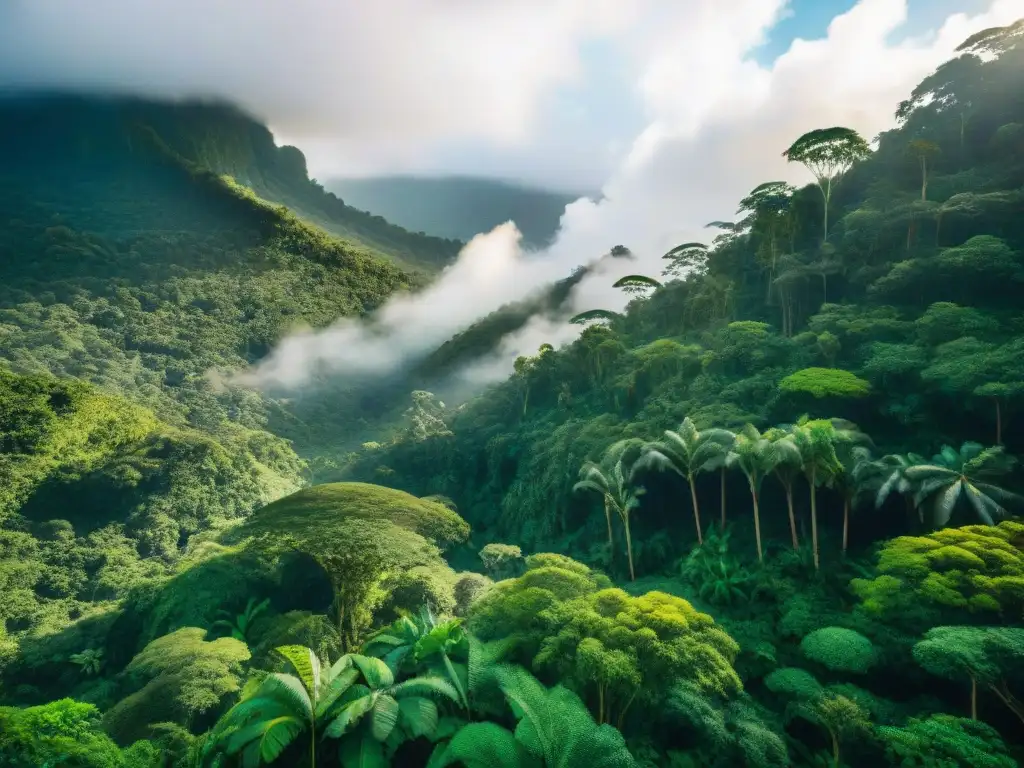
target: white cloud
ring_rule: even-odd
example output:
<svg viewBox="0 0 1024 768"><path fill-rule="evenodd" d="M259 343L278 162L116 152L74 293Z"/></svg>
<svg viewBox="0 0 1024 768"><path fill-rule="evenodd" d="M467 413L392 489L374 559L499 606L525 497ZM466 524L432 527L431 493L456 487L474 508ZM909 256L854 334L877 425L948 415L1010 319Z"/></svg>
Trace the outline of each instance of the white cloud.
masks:
<svg viewBox="0 0 1024 768"><path fill-rule="evenodd" d="M214 95L229 98L271 122L273 129L310 147L323 162L328 144L335 162L378 156L414 158L434 141L474 137L514 144L528 137L544 95L575 79L580 73L579 44L625 22L632 11L618 0L395 0L368 2L344 0L113 0L5 0L0 6L0 86L52 86L113 89L161 96Z"/></svg>
<svg viewBox="0 0 1024 768"><path fill-rule="evenodd" d="M738 200L760 182L779 179L802 184L811 180L807 170L785 162L780 153L800 134L817 127L846 124L869 138L892 126L894 109L922 78L954 53L955 47L973 32L1024 17L1024 0L994 0L983 15L951 15L936 34L892 44L887 39L906 19L906 0L861 0L850 12L833 20L825 39L797 42L768 70L744 60L746 51L757 44L778 9L778 3L737 0L726 11L724 3L699 3L698 20L681 14L674 27L659 19L663 47L654 47L641 85L652 122L637 139L629 158L605 186L601 203L579 202L565 215L561 234L548 256L568 268L579 253L595 253L616 243L627 244L641 259L628 270L657 275L661 268L660 254L681 241L708 239L707 221L733 218ZM534 354L540 342L557 343L574 338L576 328L537 323L504 342L497 357L473 369L472 374L507 375L516 354ZM611 287L612 279L594 277L583 282L575 293L576 310L595 308L622 309L627 298Z"/></svg>
<svg viewBox="0 0 1024 768"><path fill-rule="evenodd" d="M73 80L81 85L118 83L156 94L211 88L275 118L275 125L306 136L332 131L367 155L400 147L413 157L432 139L477 136L515 142L528 134L543 96L578 73L581 42L602 34L615 41L627 66L639 73L636 85L648 122L619 168L606 181L602 202L579 201L567 209L558 241L543 255L522 255L514 229L506 226L471 243L454 266L422 295L395 297L370 325L346 320L329 330L289 338L248 380L300 383L313 366L329 362L339 372L385 372L437 344L485 314L623 243L639 255L639 263L610 263L615 273L587 278L574 294L577 308L621 309L627 298L609 286L624 271L658 274L662 252L680 241L707 239L706 221L732 218L739 198L766 180L809 181L806 170L786 163L780 153L801 133L819 126L848 125L869 138L891 125L895 106L971 32L1024 16L1024 0L993 0L984 14L953 14L936 33L895 43L889 41L907 17L907 0L863 0L833 22L823 40L798 40L768 68L747 59L785 9L783 0L519 0L391 0L363 3L293 0L287 4L212 0L95 0L75 5L57 0L23 0L0 11L0 82ZM516 354L535 352L539 343L567 341L577 328L537 322L506 342L498 359L474 372L507 373Z"/></svg>
<svg viewBox="0 0 1024 768"><path fill-rule="evenodd" d="M458 260L444 271L441 277L420 293L394 296L368 323L346 317L328 329L298 333L286 339L258 367L237 377L238 383L265 388L294 388L304 386L315 371L358 378L391 372L417 356L436 347L489 311L524 296L534 289L561 277L558 263L523 253L519 246L521 235L511 221L469 242Z"/></svg>

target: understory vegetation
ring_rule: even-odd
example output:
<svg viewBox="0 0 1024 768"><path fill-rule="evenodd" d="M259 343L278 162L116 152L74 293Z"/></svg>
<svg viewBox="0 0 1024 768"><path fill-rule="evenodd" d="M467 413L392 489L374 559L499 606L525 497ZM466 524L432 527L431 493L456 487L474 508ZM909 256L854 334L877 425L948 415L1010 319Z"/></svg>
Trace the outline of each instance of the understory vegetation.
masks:
<svg viewBox="0 0 1024 768"><path fill-rule="evenodd" d="M676 768L868 766L1012 768L1024 753L1024 484L1017 456L1024 451L1024 335L1019 302L1024 273L1024 22L975 35L898 107L898 127L879 136L875 149L848 127L810 131L782 153L814 172L817 182L800 190L774 181L756 187L711 243L683 243L666 254L664 275L631 275L618 285L636 296L621 314L597 306L573 318L586 326L574 343L518 359L511 377L455 408L418 389L399 429L384 428L360 391L309 409L232 385L230 373L262 358L289 331L371 311L394 291L419 285L424 276L265 202L275 196L316 224L315 193L295 152L276 150L305 185L285 185L266 157L194 125L172 129L148 111L148 129L116 134L98 106L90 142L65 141L44 166L4 165L12 217L0 229L0 764L22 767L185 768L275 765ZM535 312L559 312L582 272L536 301L499 311L437 351L426 367L485 353ZM424 254L439 242L385 230Z"/></svg>

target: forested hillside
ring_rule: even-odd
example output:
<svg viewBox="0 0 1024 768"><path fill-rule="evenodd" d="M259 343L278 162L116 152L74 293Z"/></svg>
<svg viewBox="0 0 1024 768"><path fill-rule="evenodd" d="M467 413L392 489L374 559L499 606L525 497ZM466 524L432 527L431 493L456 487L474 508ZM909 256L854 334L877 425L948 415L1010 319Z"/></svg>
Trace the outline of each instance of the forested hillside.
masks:
<svg viewBox="0 0 1024 768"><path fill-rule="evenodd" d="M216 216L232 206L225 196L209 191L214 181L199 185L182 182L192 175L228 176L271 204L284 205L304 219L375 254L430 273L452 261L461 246L460 242L415 234L349 206L308 177L305 158L297 147L277 146L268 128L230 105L204 102L154 102L135 99L33 95L0 99L0 153L4 195L19 205L7 204L4 209L12 215L62 216L72 228L114 237L142 231L232 229L236 228ZM32 206L23 214L19 208L28 202ZM204 212L209 204L220 206Z"/></svg>
<svg viewBox="0 0 1024 768"><path fill-rule="evenodd" d="M1024 758L1024 22L975 34L896 111L897 126L870 144L853 127L821 127L777 148L791 162L806 164L818 181L800 190L771 180L738 201L737 221L713 223L711 243L682 243L664 256L664 274L633 275L618 282L634 298L622 314L595 306L572 320L586 326L577 340L515 361L515 375L456 408L415 390L400 429L352 409L359 392L324 401L297 433L291 407L225 383L226 374L262 356L289 328L367 311L414 277L370 252L327 236L183 152L183 142L134 135L121 167L91 165L92 141L63 143L69 153L35 181L27 163L12 176L32 185L34 207L11 195L2 211L19 211L0 227L0 763L17 767L228 768L233 766L1011 768ZM500 309L379 389L377 408L390 418L394 392L411 381L430 381L489 351L534 314L564 314L566 297L582 271L526 302ZM247 162L208 161L269 196ZM381 437L346 455L328 448L374 428ZM312 472L282 436L305 434ZM57 182L61 162L81 169L70 194ZM136 138L162 158L142 170L135 160ZM321 471L344 481L299 488Z"/></svg>
<svg viewBox="0 0 1024 768"><path fill-rule="evenodd" d="M326 182L327 187L338 194L354 207L373 212L407 229L467 241L477 234L487 232L510 219L515 221L523 236L524 244L535 247L547 244L555 235L565 206L585 195L537 189L492 179L461 177L430 177L393 176L361 179L337 179Z"/></svg>

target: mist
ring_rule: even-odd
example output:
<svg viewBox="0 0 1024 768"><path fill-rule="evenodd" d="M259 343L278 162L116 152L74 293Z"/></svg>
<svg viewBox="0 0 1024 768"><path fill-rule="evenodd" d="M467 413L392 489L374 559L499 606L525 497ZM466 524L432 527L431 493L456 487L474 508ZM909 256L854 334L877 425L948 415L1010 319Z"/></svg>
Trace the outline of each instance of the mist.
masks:
<svg viewBox="0 0 1024 768"><path fill-rule="evenodd" d="M514 227L508 224L474 240L431 288L417 295L396 298L369 324L346 321L328 330L289 338L246 379L257 387L268 381L300 383L313 367L330 367L340 375L360 368L354 357L395 368L408 356L421 355L501 305L523 297L622 244L634 251L635 261L609 260L576 287L569 298L570 313L594 308L621 311L631 298L611 286L618 277L632 272L661 277L661 255L681 241L710 241L707 221L733 219L738 200L762 181L780 179L803 186L811 177L801 166L786 163L780 154L799 134L824 125L849 125L869 139L893 126L896 106L926 74L952 55L957 44L975 31L1024 16L1024 0L995 0L986 12L972 17L955 13L932 36L893 44L889 38L906 21L907 5L902 0L864 0L832 22L825 39L797 42L769 68L760 67L745 56L774 22L782 4L741 1L751 11L737 28L736 17L706 4L705 35L732 29L727 43L719 36L716 75L698 74L693 67L703 56L711 60L710 44L679 33L699 49L673 43L653 52L641 85L652 117L649 126L634 140L630 154L606 183L600 201L582 199L566 207L555 242L543 252L523 253ZM578 336L579 326L537 317L517 332L505 338L493 353L457 374L464 383L479 386L507 377L518 354L534 354L541 343L564 344ZM680 110L680 94L684 94L691 109Z"/></svg>
<svg viewBox="0 0 1024 768"><path fill-rule="evenodd" d="M600 201L582 199L566 207L554 244L542 251L525 252L513 222L476 237L430 287L414 295L396 295L367 320L345 319L328 328L285 338L262 363L238 376L239 383L268 390L302 388L319 375L363 378L393 373L504 304L523 298L622 244L634 251L636 261L607 260L572 291L568 311L623 308L629 298L611 285L623 273L661 274L661 254L681 241L709 241L708 221L733 219L738 200L763 181L784 180L801 186L811 180L802 166L787 164L780 154L801 133L827 125L849 125L868 139L893 126L895 106L969 34L1024 17L1024 0L991 0L981 14L952 13L938 28L912 38L898 35L909 17L907 0L863 0L834 19L821 39L797 40L768 66L752 58L786 9L786 0L636 0L528 0L515 4L489 0L389 0L375 4L302 1L284 4L161 0L127 4L113 0L71 4L55 0L24 0L0 6L0 88L63 87L168 96L207 95L226 97L266 119L278 134L320 147L309 159L312 174L326 177L340 165L358 173L360 163L403 164L411 170L435 147L473 138L522 152L545 143L533 131L556 91L581 77L581 51L588 41L603 40L632 74L645 125L604 182ZM517 354L534 354L541 343L564 344L579 334L578 326L538 318L502 342L499 349L460 374L476 386L507 376Z"/></svg>

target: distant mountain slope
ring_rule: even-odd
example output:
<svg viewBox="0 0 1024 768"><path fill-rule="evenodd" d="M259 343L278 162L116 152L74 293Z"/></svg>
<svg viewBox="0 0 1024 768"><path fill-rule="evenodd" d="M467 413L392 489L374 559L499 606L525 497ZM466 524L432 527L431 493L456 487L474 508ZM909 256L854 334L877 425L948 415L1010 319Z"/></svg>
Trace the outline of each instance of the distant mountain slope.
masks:
<svg viewBox="0 0 1024 768"><path fill-rule="evenodd" d="M268 128L228 104L188 102L167 103L136 99L107 99L50 95L0 99L0 168L5 194L30 200L66 217L72 226L111 236L158 229L205 226L223 214L223 205L199 198L197 191L182 195L180 185L172 181L184 168L194 176L204 172L231 178L268 202L289 207L298 217L403 265L431 273L455 258L462 243L413 233L349 206L308 178L304 155L294 146L277 147Z"/></svg>
<svg viewBox="0 0 1024 768"><path fill-rule="evenodd" d="M394 292L418 285L454 255L459 243L421 237L389 225L379 226L321 191L306 178L300 151L275 147L267 129L226 107L162 104L135 100L40 97L0 100L0 367L24 374L79 378L146 408L175 429L198 428L226 445L243 446L263 464L284 465L285 484L298 482L295 456L287 442L267 432L279 421L294 427L295 419L280 402L226 383L232 373L254 362L295 327L323 327L340 317L370 313ZM340 228L363 221L377 243L390 236L396 247L390 252L334 237L290 212L281 202L321 214Z"/></svg>
<svg viewBox="0 0 1024 768"><path fill-rule="evenodd" d="M377 214L412 231L419 231L439 237L467 240L510 219L516 222L527 244L536 246L548 243L557 230L560 218L566 205L581 197L584 193L559 192L527 187L493 179L465 177L430 177L393 176L362 179L333 179L325 185L337 193L351 206Z"/></svg>

